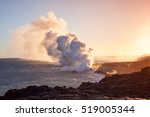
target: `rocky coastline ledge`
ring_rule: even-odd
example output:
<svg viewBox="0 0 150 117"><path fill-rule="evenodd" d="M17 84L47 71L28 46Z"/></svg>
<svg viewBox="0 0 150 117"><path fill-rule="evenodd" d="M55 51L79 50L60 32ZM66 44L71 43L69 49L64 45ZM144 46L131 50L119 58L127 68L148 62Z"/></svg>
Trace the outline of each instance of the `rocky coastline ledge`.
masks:
<svg viewBox="0 0 150 117"><path fill-rule="evenodd" d="M5 94L5 95L0 97L0 100L84 100L97 99L95 100L112 99L150 99L150 67L145 67L139 72L134 72L136 73L117 75L109 76L103 79L99 82L93 83L87 82L83 82L78 88L66 87L62 87L56 86L52 88L53 87L43 86L29 86L25 88L21 89L14 89L8 90Z"/></svg>

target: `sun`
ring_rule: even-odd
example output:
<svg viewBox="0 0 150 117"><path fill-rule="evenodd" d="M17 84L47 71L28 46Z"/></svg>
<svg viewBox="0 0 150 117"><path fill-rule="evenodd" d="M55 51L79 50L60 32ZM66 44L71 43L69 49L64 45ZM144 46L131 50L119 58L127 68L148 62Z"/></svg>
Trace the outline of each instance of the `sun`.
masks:
<svg viewBox="0 0 150 117"><path fill-rule="evenodd" d="M146 34L148 35L144 35L140 36L137 40L136 47L136 53L143 54L150 54L150 34Z"/></svg>
<svg viewBox="0 0 150 117"><path fill-rule="evenodd" d="M140 47L147 48L149 51L150 47L150 36L146 36L142 38L141 39L139 42L139 44L142 46Z"/></svg>

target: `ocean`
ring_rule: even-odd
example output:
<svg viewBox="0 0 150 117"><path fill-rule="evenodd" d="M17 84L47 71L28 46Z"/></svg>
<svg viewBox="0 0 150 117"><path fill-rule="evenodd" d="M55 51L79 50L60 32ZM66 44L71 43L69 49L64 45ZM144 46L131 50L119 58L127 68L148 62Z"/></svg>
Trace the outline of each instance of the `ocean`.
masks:
<svg viewBox="0 0 150 117"><path fill-rule="evenodd" d="M0 96L4 95L5 92L10 89L17 89L26 87L30 85L36 85L38 86L43 85L52 86L50 87L58 86L77 87L83 82L87 82L88 81L93 82L97 82L101 80L104 76L104 75L96 73L94 73L94 71L79 72L81 73L71 72L61 71L61 66L53 64L48 62L38 61L28 60L12 58L7 58L9 59L0 59Z"/></svg>

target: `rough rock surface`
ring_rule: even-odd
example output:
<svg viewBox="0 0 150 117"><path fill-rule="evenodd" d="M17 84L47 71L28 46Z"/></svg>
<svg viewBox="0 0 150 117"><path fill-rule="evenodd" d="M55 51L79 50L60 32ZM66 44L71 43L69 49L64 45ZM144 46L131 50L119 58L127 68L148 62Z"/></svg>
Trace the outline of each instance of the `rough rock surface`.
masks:
<svg viewBox="0 0 150 117"><path fill-rule="evenodd" d="M70 88L65 87L61 87L57 86L52 88L53 87L43 86L30 86L26 88L20 89L13 89L6 92L5 95L0 97L0 99L5 100L3 99L7 100L11 99L12 100L16 99L19 100L38 100L57 99L57 100L64 99L71 99L69 100L78 99L131 99L150 99L150 67L145 67L139 72L137 72L129 74L115 75L107 77L96 83L84 82L77 88L68 87Z"/></svg>

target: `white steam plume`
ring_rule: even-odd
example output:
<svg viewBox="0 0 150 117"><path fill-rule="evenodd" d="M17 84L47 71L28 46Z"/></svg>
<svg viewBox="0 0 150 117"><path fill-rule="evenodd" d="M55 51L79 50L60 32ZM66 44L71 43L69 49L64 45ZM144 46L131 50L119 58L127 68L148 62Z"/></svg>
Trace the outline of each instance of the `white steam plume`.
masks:
<svg viewBox="0 0 150 117"><path fill-rule="evenodd" d="M58 63L62 65L62 71L75 71L79 72L89 70L91 65L91 49L87 49L85 44L83 42L79 41L79 39L76 35L72 33L68 33L67 28L67 26L64 20L56 17L53 12L49 12L47 17L42 16L34 21L28 26L17 29L13 35L13 37L10 48L12 54L16 56L16 57L20 57L30 59L47 60L51 60Z"/></svg>
<svg viewBox="0 0 150 117"><path fill-rule="evenodd" d="M43 46L41 46L41 44L45 38L47 32L52 31L58 35L59 35L63 34L67 32L67 28L66 30L67 25L64 20L56 17L53 12L49 12L47 17L42 16L38 18L29 25L25 26L23 26L19 28L13 33L11 42L9 43L8 56L13 57L19 57L28 59L43 60L51 60L51 56L50 58L47 54L47 52Z"/></svg>

